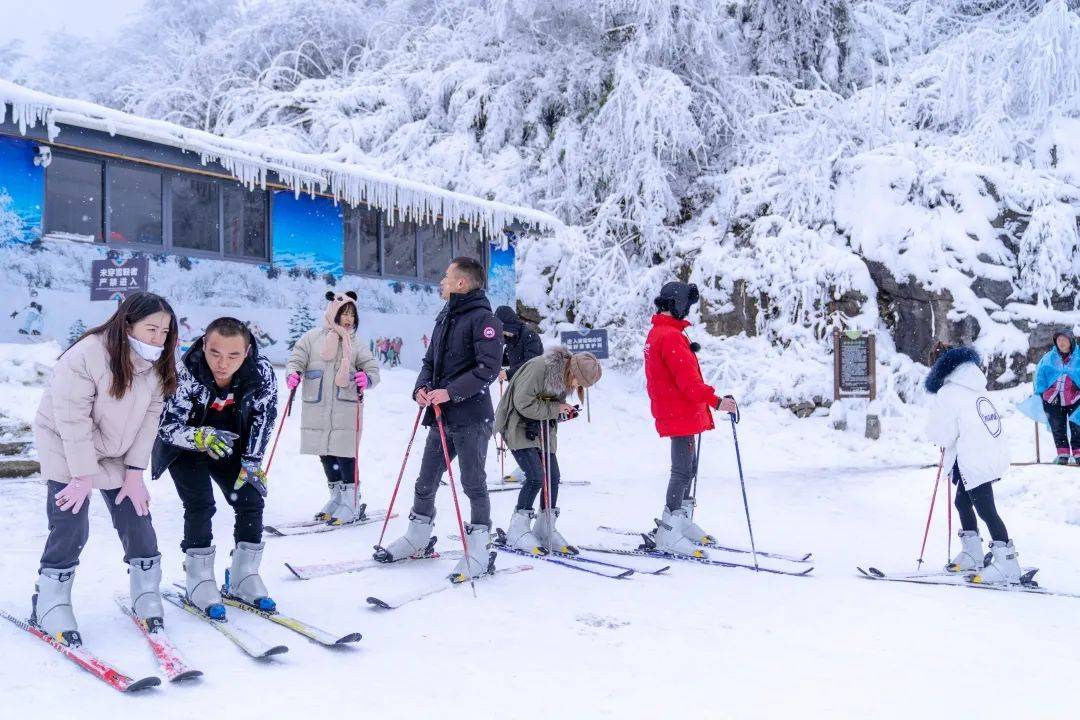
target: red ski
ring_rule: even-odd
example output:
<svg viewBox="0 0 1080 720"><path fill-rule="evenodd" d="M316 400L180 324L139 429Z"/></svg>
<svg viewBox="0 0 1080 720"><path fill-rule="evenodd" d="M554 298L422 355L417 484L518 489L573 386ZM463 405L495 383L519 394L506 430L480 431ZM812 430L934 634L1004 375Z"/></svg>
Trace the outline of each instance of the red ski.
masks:
<svg viewBox="0 0 1080 720"><path fill-rule="evenodd" d="M160 668L170 682L178 682L202 676L202 671L190 668L165 632L163 627L151 630L143 619L136 615L129 605L125 596L118 595L114 598L122 610L134 623L148 643L158 662Z"/></svg>
<svg viewBox="0 0 1080 720"><path fill-rule="evenodd" d="M71 645L50 635L40 628L0 608L0 615L27 632L43 641L73 662L117 690L123 692L133 692L160 685L160 678L153 675L136 680L124 674L79 645Z"/></svg>

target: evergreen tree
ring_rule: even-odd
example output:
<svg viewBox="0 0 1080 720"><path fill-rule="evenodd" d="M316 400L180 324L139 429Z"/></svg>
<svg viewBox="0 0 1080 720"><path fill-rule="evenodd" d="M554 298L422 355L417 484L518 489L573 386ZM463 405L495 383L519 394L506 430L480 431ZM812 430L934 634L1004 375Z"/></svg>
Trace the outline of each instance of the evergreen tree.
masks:
<svg viewBox="0 0 1080 720"><path fill-rule="evenodd" d="M288 347L291 351L302 335L315 326L315 319L306 304L301 304L290 319L288 330L289 334L288 339Z"/></svg>
<svg viewBox="0 0 1080 720"><path fill-rule="evenodd" d="M75 343L88 329L81 319L77 319L72 325L69 330L68 343L69 346Z"/></svg>

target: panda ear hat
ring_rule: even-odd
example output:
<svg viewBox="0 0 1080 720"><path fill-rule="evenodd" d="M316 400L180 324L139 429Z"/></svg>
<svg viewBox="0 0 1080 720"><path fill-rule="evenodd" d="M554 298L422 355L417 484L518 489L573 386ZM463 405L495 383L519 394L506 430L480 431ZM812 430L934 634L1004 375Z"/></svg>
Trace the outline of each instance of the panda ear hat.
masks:
<svg viewBox="0 0 1080 720"><path fill-rule="evenodd" d="M353 300L354 302L358 300L358 296L356 292L351 290L349 290L344 294Z"/></svg>
<svg viewBox="0 0 1080 720"><path fill-rule="evenodd" d="M333 291L328 290L325 294L325 297L327 301L332 301L334 300L336 295Z"/></svg>

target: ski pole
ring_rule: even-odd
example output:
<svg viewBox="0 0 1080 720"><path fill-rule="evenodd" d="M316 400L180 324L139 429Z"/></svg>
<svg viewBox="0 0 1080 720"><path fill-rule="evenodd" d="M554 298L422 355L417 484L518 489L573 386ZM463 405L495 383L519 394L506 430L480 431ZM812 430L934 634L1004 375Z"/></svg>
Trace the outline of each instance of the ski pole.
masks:
<svg viewBox="0 0 1080 720"><path fill-rule="evenodd" d="M924 561L925 546L927 541L932 515L942 471L945 450L942 448L938 466L925 529L919 556L917 563L917 570L921 570L921 566Z"/></svg>
<svg viewBox="0 0 1080 720"><path fill-rule="evenodd" d="M296 392L296 387L290 389L288 399L272 446L267 461L264 471L268 475L278 442L285 424L285 418L290 415L292 403Z"/></svg>
<svg viewBox="0 0 1080 720"><path fill-rule="evenodd" d="M548 448L549 449L547 436L548 430L548 421L542 420L540 436L541 444L540 450L542 469L542 491L546 526L549 532L548 541L550 541L550 531L552 527L551 520L551 497ZM555 552L554 548L548 548L548 551Z"/></svg>
<svg viewBox="0 0 1080 720"><path fill-rule="evenodd" d="M469 574L469 580L474 597L476 597L476 588L469 564L468 546L453 474L450 455L443 422L441 407L436 403L433 407L442 445L444 460L451 490L458 525L464 552L466 570Z"/></svg>
<svg viewBox="0 0 1080 720"><path fill-rule="evenodd" d="M949 477L946 482L948 503L946 507L947 521L947 550L946 563L951 562L952 515L953 503L952 491L951 472ZM958 486L958 492L961 490Z"/></svg>
<svg viewBox="0 0 1080 720"><path fill-rule="evenodd" d="M734 445L736 453L737 463L744 506L748 527L750 541L755 569L758 569L758 562L749 509L744 476L741 460L741 455L737 435L736 427L737 421L735 413L729 413L733 433Z"/></svg>
<svg viewBox="0 0 1080 720"><path fill-rule="evenodd" d="M389 505L382 527L376 549L381 548L387 526L393 511L394 505L406 467L407 462L423 412L426 408L421 405L418 410L407 446L405 452L403 460L392 494Z"/></svg>
<svg viewBox="0 0 1080 720"><path fill-rule="evenodd" d="M500 482L505 480L506 476L505 469L505 456L506 450L505 439L501 435L497 437L497 449L500 461ZM504 391L504 382L500 377L499 382L499 391L500 401L502 400Z"/></svg>
<svg viewBox="0 0 1080 720"><path fill-rule="evenodd" d="M691 519L693 519L696 508L696 498L699 469L699 463L701 447L701 432L696 435L696 442L694 454L694 474L692 483L691 498L693 502L691 506Z"/></svg>
<svg viewBox="0 0 1080 720"><path fill-rule="evenodd" d="M359 451L362 428L362 413L361 411L364 397L362 393L358 397L355 414L355 441L354 464L354 499L353 506L357 506L359 494L358 492L359 484Z"/></svg>

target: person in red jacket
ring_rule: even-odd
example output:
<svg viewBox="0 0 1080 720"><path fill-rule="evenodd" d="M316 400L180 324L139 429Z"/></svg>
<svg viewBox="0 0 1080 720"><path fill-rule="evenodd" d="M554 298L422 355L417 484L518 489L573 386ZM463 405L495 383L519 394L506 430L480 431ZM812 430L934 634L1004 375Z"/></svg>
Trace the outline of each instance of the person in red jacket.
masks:
<svg viewBox="0 0 1080 720"><path fill-rule="evenodd" d="M690 495L692 481L696 474L695 436L714 427L711 409L734 413L738 410L735 401L730 395L720 399L713 388L704 381L696 355L699 346L689 340L683 331L691 324L685 319L691 307L700 298L696 285L679 282L667 282L654 302L657 308L644 348L645 374L651 409L659 436L671 438L671 470L665 505L655 536L656 547L659 551L705 557L698 544L714 544L716 540L691 520L695 500Z"/></svg>

